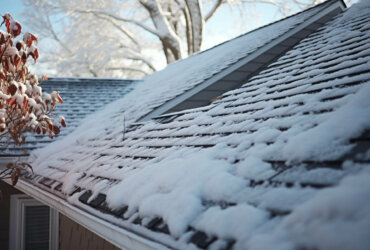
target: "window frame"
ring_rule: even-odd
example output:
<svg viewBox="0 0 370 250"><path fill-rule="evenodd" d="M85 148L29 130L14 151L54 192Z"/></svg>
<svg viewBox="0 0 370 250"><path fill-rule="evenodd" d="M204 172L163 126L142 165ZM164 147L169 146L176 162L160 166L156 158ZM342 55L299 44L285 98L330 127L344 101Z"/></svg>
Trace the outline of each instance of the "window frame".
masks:
<svg viewBox="0 0 370 250"><path fill-rule="evenodd" d="M26 207L33 206L47 206L42 203L25 194L15 194L10 196L10 204L9 237L9 249L20 250L25 250L25 215ZM49 250L58 250L59 246L59 215L57 211L49 207L50 211L49 224Z"/></svg>

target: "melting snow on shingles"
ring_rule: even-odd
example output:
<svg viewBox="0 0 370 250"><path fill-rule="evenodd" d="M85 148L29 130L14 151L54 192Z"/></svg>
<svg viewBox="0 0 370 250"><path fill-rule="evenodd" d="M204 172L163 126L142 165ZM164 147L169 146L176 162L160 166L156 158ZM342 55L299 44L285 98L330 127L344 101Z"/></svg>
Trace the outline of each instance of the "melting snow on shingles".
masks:
<svg viewBox="0 0 370 250"><path fill-rule="evenodd" d="M326 121L313 128L298 134L290 138L289 139L283 150L284 158L291 161L302 161L314 158L318 160L328 160L337 159L342 156L352 148L349 142L350 139L361 135L366 128L370 127L370 82L364 83L364 85L350 100L347 104L330 114Z"/></svg>
<svg viewBox="0 0 370 250"><path fill-rule="evenodd" d="M177 237L184 233L191 221L193 221L204 208L202 204L203 200L223 201L237 194L246 185L246 181L241 178L231 174L233 166L224 160L217 159L217 155L224 149L220 146L207 150L203 150L199 152L186 152L179 150L170 156L165 160L151 165L127 177L119 184L110 189L107 194L107 200L109 205L113 208L119 208L126 204L130 205L127 214L133 213L138 210L141 215L146 216L158 216L164 219L168 225L172 235Z"/></svg>
<svg viewBox="0 0 370 250"><path fill-rule="evenodd" d="M86 143L90 139L100 138L104 137L107 131L113 131L119 133L123 130L124 122L127 127L133 122L169 100L202 82L218 72L241 59L275 38L280 36L319 11L319 7L313 9L297 15L297 16L283 20L273 25L264 27L246 34L216 47L169 65L163 70L155 73L144 78L142 82L137 84L134 90L129 93L125 97L110 104L103 110L92 115L85 119L77 129L70 135L50 145L42 151L41 155L60 154L64 151L67 155L69 150L63 150L65 145L80 145Z"/></svg>
<svg viewBox="0 0 370 250"><path fill-rule="evenodd" d="M185 148L173 150L170 154L164 148L161 156L119 176L123 181L107 190L107 203L112 208L129 207L126 216L139 212L142 217L162 217L169 227L171 234L176 237L181 236L189 226L208 232L223 238L244 239L237 243L236 248L271 249L323 248L328 249L348 249L349 245L361 250L370 245L365 233L370 231L369 222L369 192L370 174L366 172L343 180L339 186L322 191L295 187L289 190L282 187L267 191L265 186L250 188L248 178L267 179L275 174L271 164L262 161L268 153L278 154L282 152L286 159L292 162L316 157L320 160L344 154L349 148L347 144L350 139L364 131L369 125L369 101L366 97L369 93L369 83L364 83L362 88L335 105L334 112L316 118L317 127L298 125L284 133L286 137L282 138L279 131L273 128L265 128L271 121L257 123L253 125L257 132L253 133L238 134L233 137L239 146L232 149L224 143L209 149ZM73 134L64 140L39 152L39 158L34 163L36 172L41 173L50 165L61 165L54 153L60 151L75 162L74 167L64 179L66 190L79 177L72 172L83 172L95 163L93 155L85 159L79 159L78 151L98 153L107 148L103 145L97 149L84 146L92 138L103 140L106 135L106 129L118 138L123 128L123 109L128 121L149 111L163 100L161 95L168 90L165 99L175 95L191 85L178 87L176 81L168 75L169 79L165 81L160 74L176 74L176 67L171 65L174 72L160 72L146 79L143 85L121 100L109 106L106 110L91 117ZM293 212L281 222L274 220L274 224L266 229L264 225L269 223L269 213L265 210L277 204ZM209 114L200 114L188 131L198 132L198 124L210 118ZM275 146L267 147L265 141L278 140L282 151ZM223 210L217 203L227 202L233 205ZM105 175L106 168L99 168L95 174ZM116 165L122 158L109 160L110 165ZM232 160L237 155L243 159L235 165ZM146 129L159 125L152 122L145 124ZM343 123L351 120L351 125L340 124L346 127L341 128L337 123ZM221 105L210 111L217 112L224 108ZM294 115L289 121L290 125L297 122ZM158 145L163 141L153 141L147 144ZM303 122L313 116L301 116ZM303 144L302 140L310 143L301 147L294 148ZM139 97L148 98L140 102L136 101ZM128 150L136 150L134 143L132 148L124 147ZM335 237L337 232L342 233L343 237ZM253 118L244 116L240 114L240 119ZM207 202L214 204L210 209ZM244 125L250 127L248 120ZM350 234L352 229L357 234ZM139 129L137 133L146 132ZM237 101L245 101L241 98Z"/></svg>
<svg viewBox="0 0 370 250"><path fill-rule="evenodd" d="M246 249L265 250L271 249L282 250L307 249L344 250L352 249L361 250L367 250L370 246L370 239L369 235L370 229L370 173L368 169L357 175L344 178L338 186L326 189L320 192L313 198L302 204L298 207L289 215L272 231L252 237L246 244Z"/></svg>

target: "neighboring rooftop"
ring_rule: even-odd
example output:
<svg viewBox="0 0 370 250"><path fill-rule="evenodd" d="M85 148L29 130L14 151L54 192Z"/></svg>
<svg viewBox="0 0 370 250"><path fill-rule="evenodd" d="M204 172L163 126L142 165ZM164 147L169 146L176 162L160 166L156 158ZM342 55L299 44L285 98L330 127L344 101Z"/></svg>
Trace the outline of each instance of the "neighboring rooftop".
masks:
<svg viewBox="0 0 370 250"><path fill-rule="evenodd" d="M184 74L184 80L177 77L183 69L178 65L193 64L195 56L172 65L148 78L133 91L88 119L70 135L33 154L34 175L29 175L26 181L62 199L56 207L65 204L102 219L104 225L113 225L169 248L256 249L368 249L370 245L368 234L370 230L370 135L370 2L364 1L343 12L303 40L273 63L236 89L226 93L218 100L207 106L167 115L133 126L135 120L162 103L192 86L191 75L194 83L212 72L219 58L215 55L215 62L207 57L199 62L199 73ZM223 48L231 54L227 43L215 48L221 54ZM107 234L106 238L116 244L120 240ZM284 29L277 22L268 30ZM235 53L245 47L235 45ZM82 223L81 214L73 218Z"/></svg>
<svg viewBox="0 0 370 250"><path fill-rule="evenodd" d="M64 103L58 105L55 111L56 114L64 116L67 123L67 127L61 129L61 133L55 139L51 139L46 135L36 135L28 134L25 145L19 146L0 141L0 157L9 157L24 156L28 155L30 151L43 146L72 132L80 123L85 117L101 109L109 103L122 97L131 91L134 87L136 81L132 80L116 79L92 78L50 78L40 84L44 92L49 93L53 91L59 91Z"/></svg>

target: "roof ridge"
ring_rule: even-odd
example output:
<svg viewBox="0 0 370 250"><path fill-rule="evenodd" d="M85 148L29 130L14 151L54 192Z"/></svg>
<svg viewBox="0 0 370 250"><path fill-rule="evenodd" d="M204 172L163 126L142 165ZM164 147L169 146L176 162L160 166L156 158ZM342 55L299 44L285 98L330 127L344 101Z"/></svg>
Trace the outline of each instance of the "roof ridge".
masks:
<svg viewBox="0 0 370 250"><path fill-rule="evenodd" d="M48 79L43 81L43 82L48 81L52 82L55 81L62 81L79 82L98 81L131 81L129 82L137 81L141 81L141 79L133 79L117 78L113 78L95 77L90 77L92 78L86 77L49 77Z"/></svg>
<svg viewBox="0 0 370 250"><path fill-rule="evenodd" d="M212 47L194 54L190 55L189 57L201 54L205 52L213 49L222 45L233 41L234 40L239 38L250 34L259 30L275 24L298 15L307 11L309 11L315 8L318 8L323 5L328 4L332 2L342 2L346 8L347 6L343 0L328 0L314 6L308 8L302 11L300 11L294 14L290 15L286 17L272 22L259 27L237 36L233 38L218 44Z"/></svg>

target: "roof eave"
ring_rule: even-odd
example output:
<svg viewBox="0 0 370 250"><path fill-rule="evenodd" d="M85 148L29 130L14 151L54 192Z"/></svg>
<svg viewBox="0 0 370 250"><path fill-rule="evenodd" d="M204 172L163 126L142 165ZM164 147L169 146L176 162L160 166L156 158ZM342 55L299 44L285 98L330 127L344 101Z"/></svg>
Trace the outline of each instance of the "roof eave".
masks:
<svg viewBox="0 0 370 250"><path fill-rule="evenodd" d="M149 240L122 228L112 224L78 208L70 204L64 200L33 185L23 180L19 180L15 187L19 190L56 210L60 213L66 216L103 238L119 248L128 249L152 250L155 249L168 249L168 248L158 243ZM10 184L9 180L4 180L9 184Z"/></svg>

